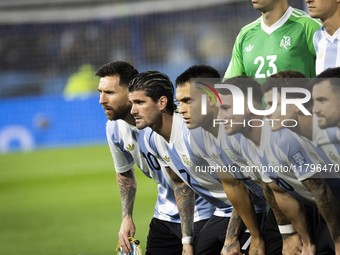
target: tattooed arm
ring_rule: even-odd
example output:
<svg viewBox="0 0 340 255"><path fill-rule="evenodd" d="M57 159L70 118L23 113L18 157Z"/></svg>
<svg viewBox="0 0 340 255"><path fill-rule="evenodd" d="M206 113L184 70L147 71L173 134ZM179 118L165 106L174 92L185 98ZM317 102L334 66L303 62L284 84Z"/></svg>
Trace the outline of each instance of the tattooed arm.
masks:
<svg viewBox="0 0 340 255"><path fill-rule="evenodd" d="M232 246L238 243L236 232L239 234L240 228L242 224L242 220L248 229L252 237L252 240L250 250L250 255L255 254L265 254L265 245L260 232L260 228L258 222L255 210L248 189L240 181L235 178L230 177L228 178L220 178L221 181L226 194L233 206L233 213L228 226L227 234L225 244L221 254L231 254L240 254L240 249L235 253L236 249L232 253Z"/></svg>
<svg viewBox="0 0 340 255"><path fill-rule="evenodd" d="M310 231L307 219L304 208L301 204L275 183L271 182L270 184L264 184L265 196L273 211L277 221L277 225L285 225L292 224L297 232L282 235L283 241L283 254L300 254L302 250L309 251L308 255L309 254L313 254L315 247L312 242ZM303 247L302 245L301 238L303 242Z"/></svg>
<svg viewBox="0 0 340 255"><path fill-rule="evenodd" d="M317 206L322 216L326 222L328 226L330 233L335 244L336 254L340 254L340 203L335 197L329 186L325 180L320 178L321 179L309 179L302 181L303 185L310 191L313 193Z"/></svg>
<svg viewBox="0 0 340 255"><path fill-rule="evenodd" d="M119 240L122 247L125 253L129 254L133 251L128 240L129 236L133 237L135 233L135 226L133 222L132 214L137 186L133 168L125 173L116 173L116 176L121 198L122 208L122 222L121 227L119 233Z"/></svg>
<svg viewBox="0 0 340 255"><path fill-rule="evenodd" d="M235 209L233 209L231 217L227 229L225 242L223 248L220 254L241 255L240 248L240 243L238 238L240 233L244 229L244 225L242 220Z"/></svg>
<svg viewBox="0 0 340 255"><path fill-rule="evenodd" d="M182 179L175 174L169 167L166 167L167 172L174 183L175 187L174 191L177 205L181 221L182 237L194 237L194 216L195 196L194 192L188 185L184 183ZM193 244L191 243L189 244L183 244L183 254L193 254Z"/></svg>

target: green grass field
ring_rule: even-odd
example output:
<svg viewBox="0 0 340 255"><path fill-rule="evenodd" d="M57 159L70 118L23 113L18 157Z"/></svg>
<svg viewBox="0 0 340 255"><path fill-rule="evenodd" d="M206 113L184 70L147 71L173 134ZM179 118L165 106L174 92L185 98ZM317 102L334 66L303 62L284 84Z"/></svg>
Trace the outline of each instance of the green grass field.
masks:
<svg viewBox="0 0 340 255"><path fill-rule="evenodd" d="M1 155L0 160L0 254L7 255L101 255L117 254L115 250L118 242L118 234L121 222L121 205L112 158L108 146L91 147L51 150ZM134 220L136 227L136 236L141 242L141 246L144 253L149 224L152 217L157 195L157 185L153 180L146 178L139 169L136 174L138 186L134 212Z"/></svg>

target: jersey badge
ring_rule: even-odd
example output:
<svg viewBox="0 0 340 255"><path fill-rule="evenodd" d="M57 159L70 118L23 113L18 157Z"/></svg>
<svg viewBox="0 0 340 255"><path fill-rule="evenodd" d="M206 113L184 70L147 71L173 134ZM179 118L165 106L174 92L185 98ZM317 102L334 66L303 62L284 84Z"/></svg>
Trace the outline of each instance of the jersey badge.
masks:
<svg viewBox="0 0 340 255"><path fill-rule="evenodd" d="M211 156L212 158L217 159L218 159L218 157L214 152Z"/></svg>
<svg viewBox="0 0 340 255"><path fill-rule="evenodd" d="M185 164L189 166L190 166L190 162L186 155L182 154L182 159Z"/></svg>
<svg viewBox="0 0 340 255"><path fill-rule="evenodd" d="M225 149L230 159L232 159L234 161L238 160L237 159L237 157L230 151L231 150L227 148Z"/></svg>
<svg viewBox="0 0 340 255"><path fill-rule="evenodd" d="M253 49L254 45L248 44L250 45L245 48L247 52L249 52Z"/></svg>
<svg viewBox="0 0 340 255"><path fill-rule="evenodd" d="M321 52L318 54L318 58L321 59L323 58L324 54L325 53Z"/></svg>
<svg viewBox="0 0 340 255"><path fill-rule="evenodd" d="M274 169L275 169L279 166L273 161L272 160L271 165L273 168Z"/></svg>
<svg viewBox="0 0 340 255"><path fill-rule="evenodd" d="M335 154L334 152L330 151L328 151L328 154L331 160L336 162L339 163L340 163L339 159Z"/></svg>
<svg viewBox="0 0 340 255"><path fill-rule="evenodd" d="M291 38L288 36L283 36L283 37L280 42L280 46L278 47L282 48L287 49L291 47Z"/></svg>
<svg viewBox="0 0 340 255"><path fill-rule="evenodd" d="M164 161L169 162L170 162L170 157L165 156L163 157Z"/></svg>
<svg viewBox="0 0 340 255"><path fill-rule="evenodd" d="M302 166L308 162L307 158L304 154L301 149L299 149L293 153L290 157L290 158L295 164L295 165L299 167Z"/></svg>
<svg viewBox="0 0 340 255"><path fill-rule="evenodd" d="M130 145L132 144L128 144L128 147L127 145L126 149L131 152L132 151L135 149L135 145L134 144Z"/></svg>

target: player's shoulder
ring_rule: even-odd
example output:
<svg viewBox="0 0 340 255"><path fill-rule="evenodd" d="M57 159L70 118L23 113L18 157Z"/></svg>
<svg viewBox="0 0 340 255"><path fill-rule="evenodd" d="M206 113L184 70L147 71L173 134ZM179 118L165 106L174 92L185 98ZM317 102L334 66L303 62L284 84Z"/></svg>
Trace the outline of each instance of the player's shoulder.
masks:
<svg viewBox="0 0 340 255"><path fill-rule="evenodd" d="M164 142L164 139L158 134L149 127L146 127L146 128L142 130L144 130L144 141L149 150L150 150L157 154L158 153L158 149L157 148L160 144Z"/></svg>
<svg viewBox="0 0 340 255"><path fill-rule="evenodd" d="M107 137L108 135L111 139L112 140L119 139L119 126L117 121L113 121L109 120L106 123L106 129Z"/></svg>
<svg viewBox="0 0 340 255"><path fill-rule="evenodd" d="M325 38L324 28L322 25L314 34L314 43L317 43L324 38Z"/></svg>
<svg viewBox="0 0 340 255"><path fill-rule="evenodd" d="M110 130L114 129L121 128L125 126L128 126L128 124L124 121L120 119L118 120L108 120L106 123L106 128L108 129L112 129Z"/></svg>
<svg viewBox="0 0 340 255"><path fill-rule="evenodd" d="M120 119L121 120L113 120L115 121L108 120L106 124L106 132L108 137L110 137L113 142L117 140L124 140L132 136L135 138L135 133L137 133L142 132L135 127Z"/></svg>
<svg viewBox="0 0 340 255"><path fill-rule="evenodd" d="M284 128L276 131L272 131L271 134L271 143L275 143L280 149L287 147L295 138L292 131L287 128Z"/></svg>
<svg viewBox="0 0 340 255"><path fill-rule="evenodd" d="M329 138L332 143L337 143L337 145L340 141L340 128L338 127L328 127L330 128L326 128L325 131L327 134Z"/></svg>
<svg viewBox="0 0 340 255"><path fill-rule="evenodd" d="M289 154L290 153L298 148L303 148L305 149L311 145L311 142L306 138L286 128L276 131L272 132L273 141L278 148L283 151Z"/></svg>
<svg viewBox="0 0 340 255"><path fill-rule="evenodd" d="M259 27L260 29L261 23L261 17L259 17L259 18L252 22L248 24L241 28L241 29L238 36L239 38L244 36L251 30L257 27Z"/></svg>
<svg viewBox="0 0 340 255"><path fill-rule="evenodd" d="M293 8L291 7L289 19L295 22L300 24L304 28L311 28L316 31L317 30L322 26L320 20L312 18L305 12L296 8Z"/></svg>

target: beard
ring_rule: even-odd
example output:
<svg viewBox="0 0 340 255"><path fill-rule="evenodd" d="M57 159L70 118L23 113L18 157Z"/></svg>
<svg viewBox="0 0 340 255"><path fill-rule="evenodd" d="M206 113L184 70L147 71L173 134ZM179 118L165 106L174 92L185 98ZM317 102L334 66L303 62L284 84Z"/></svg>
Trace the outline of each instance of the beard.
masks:
<svg viewBox="0 0 340 255"><path fill-rule="evenodd" d="M145 118L139 115L137 115L133 116L136 118L137 116L139 119L140 120L136 120L136 127L139 129L143 129L147 127L151 127L153 130L153 126L157 123L162 119L162 113L156 112L152 113L149 113Z"/></svg>
<svg viewBox="0 0 340 255"><path fill-rule="evenodd" d="M111 107L107 106L105 108L103 107L104 109L111 110L110 112L105 112L107 119L111 120L112 121L120 119L124 119L127 116L131 109L131 105L121 105L116 108L115 109Z"/></svg>

